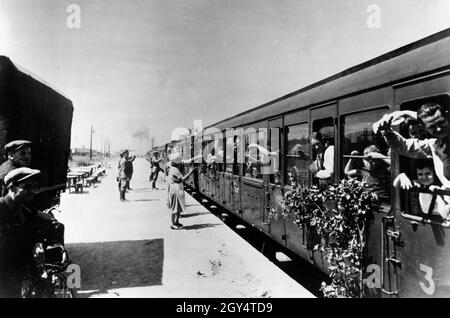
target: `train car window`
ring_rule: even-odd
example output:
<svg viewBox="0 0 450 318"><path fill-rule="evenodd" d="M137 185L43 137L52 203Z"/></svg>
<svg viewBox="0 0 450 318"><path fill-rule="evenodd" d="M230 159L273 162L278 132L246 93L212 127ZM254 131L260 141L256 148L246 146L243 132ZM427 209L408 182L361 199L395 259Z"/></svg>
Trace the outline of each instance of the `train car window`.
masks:
<svg viewBox="0 0 450 318"><path fill-rule="evenodd" d="M241 145L241 136L239 135L235 135L234 138L234 148L233 152L234 160L233 169L233 173L235 176L239 176L240 174L240 164L241 166L243 160L240 157L242 156Z"/></svg>
<svg viewBox="0 0 450 318"><path fill-rule="evenodd" d="M287 147L285 176L286 184L291 185L295 182L300 185L309 185L309 177L308 168L310 161L310 145L308 139L309 134L308 123L303 124L294 125L286 127L287 135Z"/></svg>
<svg viewBox="0 0 450 318"><path fill-rule="evenodd" d="M269 177L269 182L272 184L277 184L277 185L281 184L280 158L280 154L281 138L282 137L280 128L270 128L270 153L264 155L268 156L268 160L263 160L263 162L268 162L271 166Z"/></svg>
<svg viewBox="0 0 450 318"><path fill-rule="evenodd" d="M360 179L366 182L370 191L376 193L381 203L390 201L391 186L390 159L389 149L381 134L374 134L372 127L373 123L380 119L389 109L385 107L378 109L347 115L341 117L341 141L342 147L341 166L346 168L341 172L341 177L356 178Z"/></svg>
<svg viewBox="0 0 450 318"><path fill-rule="evenodd" d="M226 138L226 150L225 155L226 153L225 164L226 169L225 167L226 172L233 174L233 165L235 161L234 140L234 136L230 136Z"/></svg>
<svg viewBox="0 0 450 318"><path fill-rule="evenodd" d="M399 159L400 165L400 172L403 178L408 178L414 186L408 190L397 189L400 193L400 205L403 217L421 222L439 224L446 227L450 227L449 217L446 206L450 203L450 191L441 187L440 181L436 174L433 159L413 159L400 155ZM417 111L422 104L431 103L438 103L445 114L450 111L450 98L449 94L440 94L438 95L424 97L404 102L400 106L400 110L408 110ZM412 120L406 120L400 126L400 134L405 138L429 139L434 137L427 132L420 122Z"/></svg>
<svg viewBox="0 0 450 318"><path fill-rule="evenodd" d="M319 133L321 140L321 146L312 146L313 154L311 163L309 167L311 172L313 173L313 179L312 177L313 184L320 185L328 184L333 181L335 172L334 171L334 142L335 136L334 117L326 117L328 118L323 118L313 121L312 128L312 133Z"/></svg>
<svg viewBox="0 0 450 318"><path fill-rule="evenodd" d="M194 143L194 155L195 163L201 163L202 161L202 142L200 138L198 138Z"/></svg>
<svg viewBox="0 0 450 318"><path fill-rule="evenodd" d="M263 177L261 173L261 168L260 151L257 146L264 142L262 141L265 137L261 134L261 131L257 132L256 130L248 129L252 131L244 133L244 147L245 151L244 166L244 176L249 178L262 179Z"/></svg>
<svg viewBox="0 0 450 318"><path fill-rule="evenodd" d="M225 159L224 155L225 155L224 151L224 147L223 143L224 143L223 139L223 135L221 136L217 136L215 140L216 141L215 148L215 156L217 157L218 167L218 171L220 172L224 172L225 163Z"/></svg>

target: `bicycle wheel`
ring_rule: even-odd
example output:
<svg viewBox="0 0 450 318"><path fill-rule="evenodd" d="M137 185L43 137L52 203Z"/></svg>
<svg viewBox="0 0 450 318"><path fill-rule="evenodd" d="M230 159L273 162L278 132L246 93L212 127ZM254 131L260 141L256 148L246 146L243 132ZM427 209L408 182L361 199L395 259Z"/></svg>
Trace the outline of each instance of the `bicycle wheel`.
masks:
<svg viewBox="0 0 450 318"><path fill-rule="evenodd" d="M55 274L52 284L53 286L53 297L56 298L76 298L77 296L77 292L75 288L69 288L67 285L67 278L65 275L59 274Z"/></svg>
<svg viewBox="0 0 450 318"><path fill-rule="evenodd" d="M32 298L34 293L33 290L34 289L33 286L32 280L29 278L25 278L22 283L21 290L21 298Z"/></svg>

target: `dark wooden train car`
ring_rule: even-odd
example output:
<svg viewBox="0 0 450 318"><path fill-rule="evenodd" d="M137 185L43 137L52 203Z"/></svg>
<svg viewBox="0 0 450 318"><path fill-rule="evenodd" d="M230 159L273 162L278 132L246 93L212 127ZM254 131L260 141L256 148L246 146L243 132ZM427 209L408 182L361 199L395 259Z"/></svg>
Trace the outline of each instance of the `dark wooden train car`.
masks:
<svg viewBox="0 0 450 318"><path fill-rule="evenodd" d="M46 83L27 71L13 63L8 57L0 56L0 150L11 140L23 139L32 141L32 160L31 167L42 171L41 185L42 189L40 205L47 205L50 198L54 196L57 192L65 189L68 163L70 152L70 141L73 110L72 102L66 97ZM1 163L7 158L2 156Z"/></svg>
<svg viewBox="0 0 450 318"><path fill-rule="evenodd" d="M438 33L346 70L338 74L270 102L214 124L205 128L202 141L191 137L191 145L202 142L205 169L199 169L197 190L243 220L265 233L273 239L326 272L328 265L320 251L313 251L308 233L297 228L292 219L269 220L269 212L272 208L277 209L284 193L292 188L288 175L296 179L297 183L309 186L316 182L309 170L309 159L314 158L315 154L307 139L312 132L320 132L334 148L333 182L345 178L344 168L352 151L357 149L361 154L368 145L376 145L384 155L389 156L388 147L381 135L373 132L372 125L386 113L397 110L415 110L426 102L438 102L450 112L450 28ZM411 170L411 161L393 152L391 160L388 185L380 199L382 207L369 228L369 239L367 243L369 266L363 270L365 276L375 277L375 283L367 285L369 296L436 297L450 296L450 271L447 265L450 260L449 237L450 221L425 218L418 209L417 196L392 187L392 181L400 172ZM224 162L222 166L213 165L208 158L217 153L223 153ZM266 152L273 153L269 174L261 163ZM298 155L300 149L304 156Z"/></svg>

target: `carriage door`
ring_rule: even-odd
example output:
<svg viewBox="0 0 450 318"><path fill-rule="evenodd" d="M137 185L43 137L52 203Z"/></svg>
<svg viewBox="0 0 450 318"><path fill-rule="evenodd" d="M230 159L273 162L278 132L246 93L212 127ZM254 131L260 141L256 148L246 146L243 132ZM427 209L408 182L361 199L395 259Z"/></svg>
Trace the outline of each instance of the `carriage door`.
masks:
<svg viewBox="0 0 450 318"><path fill-rule="evenodd" d="M279 203L283 196L283 157L284 150L283 139L283 117L268 121L268 137L267 154L261 154L261 160L263 164L264 186L264 199L263 230L268 232L282 244L286 244L286 239L284 221L282 226L270 227L271 222L268 218L270 210L279 208ZM280 233L272 233L277 230Z"/></svg>
<svg viewBox="0 0 450 318"><path fill-rule="evenodd" d="M445 206L450 200L450 191L438 190L431 193L428 185L407 190L397 189L399 200L396 211L396 220L398 225L401 245L399 254L401 263L399 296L404 297L450 297L450 222L449 217L445 213ZM422 105L426 103L437 103L446 111L450 111L450 95L448 89L450 85L450 75L446 77L441 77L407 86L399 87L396 92L396 101L402 110L411 110L416 111ZM439 165L434 165L433 160L419 159L412 159L406 156L398 155L399 173L404 173L412 180L424 182L420 177L430 172L433 176L434 184L438 184ZM406 138L410 138L414 132L404 124L399 126L399 132ZM422 131L417 137L421 139L426 139L431 137L426 131Z"/></svg>
<svg viewBox="0 0 450 318"><path fill-rule="evenodd" d="M312 179L312 184L317 185L325 180L325 177L331 173L331 177L327 180L334 182L336 179L336 174L334 171L336 166L336 157L337 153L336 144L336 136L337 108L337 104L334 103L330 105L317 107L311 110L311 133L319 132L327 146L325 150L323 162L324 169L325 171L320 173L321 178L317 178L313 174ZM334 148L334 155L333 160L328 160L327 153ZM311 146L312 154L312 160L316 159L318 154L315 148Z"/></svg>
<svg viewBox="0 0 450 318"><path fill-rule="evenodd" d="M234 192L233 187L234 183L233 174L234 169L234 165L237 160L236 157L237 153L235 147L235 138L234 131L226 130L225 158L225 162L224 181L224 204L227 209L234 212L234 198L233 200Z"/></svg>

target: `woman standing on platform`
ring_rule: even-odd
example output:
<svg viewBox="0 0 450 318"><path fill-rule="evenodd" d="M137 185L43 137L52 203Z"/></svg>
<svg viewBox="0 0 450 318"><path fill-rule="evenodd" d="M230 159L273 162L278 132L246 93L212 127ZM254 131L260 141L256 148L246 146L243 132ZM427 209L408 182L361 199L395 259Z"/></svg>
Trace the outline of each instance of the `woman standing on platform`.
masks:
<svg viewBox="0 0 450 318"><path fill-rule="evenodd" d="M168 207L172 210L171 217L171 223L172 221L171 229L180 229L184 226L179 223L180 213L185 210L185 197L183 181L187 180L195 168L190 171L187 175L183 176L181 169L181 155L178 153L174 153L171 161L171 165L169 171L168 181L169 185L168 194Z"/></svg>

